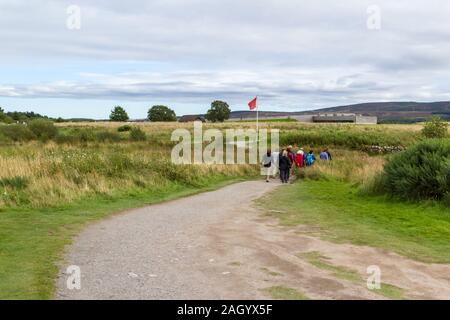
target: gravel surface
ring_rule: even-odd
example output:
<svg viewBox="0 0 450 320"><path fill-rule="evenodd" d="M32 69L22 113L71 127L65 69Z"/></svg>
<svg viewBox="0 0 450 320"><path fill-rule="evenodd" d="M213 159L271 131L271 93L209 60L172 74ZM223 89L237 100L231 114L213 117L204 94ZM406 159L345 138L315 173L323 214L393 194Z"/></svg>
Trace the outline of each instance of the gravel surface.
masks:
<svg viewBox="0 0 450 320"><path fill-rule="evenodd" d="M216 256L208 253L208 238L206 232L211 224L225 222L237 215L245 213L252 201L279 184L255 181L230 185L222 189L143 208L131 210L91 225L80 234L69 249L58 283L57 299L186 299L223 298L220 285L227 277L227 271L219 271L211 278L204 273L203 267L214 264ZM66 284L67 276L64 272L69 265L79 266L81 270L81 290L68 290Z"/></svg>
<svg viewBox="0 0 450 320"><path fill-rule="evenodd" d="M380 267L382 284L389 284L398 287L404 298L419 299L450 299L450 265L421 263L382 249L342 243L335 243L321 239L316 226L281 227L276 219L263 215L261 210L253 205L253 200L278 187L277 192L282 192L283 187L277 182L252 181L234 184L218 190L121 213L87 227L67 250L65 262L61 266L56 295L57 299L270 299L269 288L291 288L312 299L385 299L381 291L369 290L366 284L367 268L374 265ZM69 265L78 265L81 270L81 290L68 290L66 284L68 275L64 273ZM322 257L325 264L335 267L321 267L305 258L305 253L316 253ZM351 280L341 274L349 271L353 275Z"/></svg>

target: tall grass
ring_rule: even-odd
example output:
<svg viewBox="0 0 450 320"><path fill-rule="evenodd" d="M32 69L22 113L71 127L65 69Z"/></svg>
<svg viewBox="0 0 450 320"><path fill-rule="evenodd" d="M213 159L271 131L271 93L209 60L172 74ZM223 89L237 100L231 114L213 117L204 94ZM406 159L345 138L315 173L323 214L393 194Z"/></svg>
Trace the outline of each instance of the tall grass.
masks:
<svg viewBox="0 0 450 320"><path fill-rule="evenodd" d="M313 166L303 168L297 171L297 173L301 178L315 180L320 180L333 179L361 186L371 183L378 173L379 174L382 170L386 159L382 156L371 156L366 153L359 151L355 151L338 149L333 151L333 161L327 161L317 160Z"/></svg>
<svg viewBox="0 0 450 320"><path fill-rule="evenodd" d="M84 197L99 195L107 197L119 192L125 192L137 189L163 190L168 184L177 183L189 186L200 187L206 185L210 177L219 175L232 177L245 176L253 176L257 174L257 167L248 165L224 166L180 166L172 164L170 160L170 148L156 147L146 142L139 143L121 143L87 144L82 147L69 145L31 143L21 146L8 147L0 149L0 208L26 206L36 208L55 206L68 203ZM22 183L20 189L18 186L21 178L28 183Z"/></svg>
<svg viewBox="0 0 450 320"><path fill-rule="evenodd" d="M370 146L400 146L404 147L414 144L420 136L421 125L376 125L326 124L310 124L295 122L261 122L260 128L275 128L281 130L280 143L284 145L322 145L343 147L361 150ZM41 123L37 134L24 125L0 125L0 143L24 142L39 139L51 139L62 144L70 144L92 142L102 142L106 141L115 142L140 140L143 134L137 131L130 135L124 129L123 123L66 123L57 125L57 133L53 132L53 128L48 126L44 129ZM132 125L141 129L149 139L159 143L163 142L160 138L165 137L165 141L170 141L170 134L173 129L181 128L192 129L192 123L140 123ZM204 129L213 128L221 129L236 128L255 128L255 124L250 122L226 122L219 124L205 124Z"/></svg>

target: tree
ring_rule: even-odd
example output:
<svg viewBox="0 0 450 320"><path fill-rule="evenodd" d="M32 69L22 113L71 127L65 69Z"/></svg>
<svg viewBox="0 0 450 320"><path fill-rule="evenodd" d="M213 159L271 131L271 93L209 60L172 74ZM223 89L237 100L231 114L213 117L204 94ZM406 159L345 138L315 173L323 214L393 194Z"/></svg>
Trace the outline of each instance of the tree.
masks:
<svg viewBox="0 0 450 320"><path fill-rule="evenodd" d="M121 106L115 106L113 110L111 111L110 118L111 121L118 121L123 122L129 120L128 114L126 112Z"/></svg>
<svg viewBox="0 0 450 320"><path fill-rule="evenodd" d="M158 121L166 122L175 121L177 120L176 115L174 111L168 107L163 105L154 105L156 106L151 107L148 112L148 120L152 121L153 122L160 122Z"/></svg>
<svg viewBox="0 0 450 320"><path fill-rule="evenodd" d="M442 138L446 136L448 132L447 126L448 126L447 122L446 122L441 118L437 116L434 116L426 122L424 127L422 130L422 134L427 138Z"/></svg>
<svg viewBox="0 0 450 320"><path fill-rule="evenodd" d="M228 104L225 102L216 100L211 103L211 108L207 111L206 118L208 120L212 122L222 122L228 119L229 119L230 113L231 111Z"/></svg>
<svg viewBox="0 0 450 320"><path fill-rule="evenodd" d="M36 137L44 141L46 141L55 137L58 133L57 128L52 121L42 118L37 118L29 122L28 127L34 134Z"/></svg>
<svg viewBox="0 0 450 320"><path fill-rule="evenodd" d="M12 123L14 122L13 119L6 114L5 115L4 109L0 107L0 122L8 123Z"/></svg>

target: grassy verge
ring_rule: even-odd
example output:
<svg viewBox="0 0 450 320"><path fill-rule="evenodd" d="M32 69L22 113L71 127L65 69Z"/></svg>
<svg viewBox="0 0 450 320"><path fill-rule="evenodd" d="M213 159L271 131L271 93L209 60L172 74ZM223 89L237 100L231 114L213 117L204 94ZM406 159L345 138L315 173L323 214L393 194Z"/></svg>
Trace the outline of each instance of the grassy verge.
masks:
<svg viewBox="0 0 450 320"><path fill-rule="evenodd" d="M328 258L315 251L299 254L299 257L304 258L311 264L318 268L329 271L331 272L333 276L346 280L354 282L360 282L361 278L357 272L347 268L341 266L337 266L327 262Z"/></svg>
<svg viewBox="0 0 450 320"><path fill-rule="evenodd" d="M283 300L309 300L309 298L304 294L300 292L295 289L281 286L273 286L275 287L271 287L263 289L262 291L269 295L272 299Z"/></svg>
<svg viewBox="0 0 450 320"><path fill-rule="evenodd" d="M299 257L307 260L311 264L320 269L328 271L332 276L349 281L362 286L366 286L366 280L356 271L346 267L334 265L327 261L329 258L323 255L316 251L309 252L303 253L298 254ZM404 293L402 289L393 285L382 282L379 289L374 289L373 292L378 294L386 298L396 300L401 300L405 299Z"/></svg>
<svg viewBox="0 0 450 320"><path fill-rule="evenodd" d="M279 218L281 223L285 225L296 225L303 224L319 226L321 235L327 239L337 242L348 242L359 245L368 245L387 249L420 261L440 263L450 263L450 215L447 208L433 202L423 203L412 203L398 202L381 197L361 196L356 188L347 183L331 179L327 181L320 181L304 180L292 185L286 186L260 201L261 205L268 209L268 213Z"/></svg>
<svg viewBox="0 0 450 320"><path fill-rule="evenodd" d="M53 297L55 280L58 270L57 262L61 260L64 248L86 223L102 218L111 213L185 196L214 189L229 183L242 180L236 177L213 176L201 187L188 186L177 183L169 183L164 190L153 191L146 189L132 189L109 196L94 196L74 202L65 206L38 209L10 208L0 213L0 299L49 299Z"/></svg>

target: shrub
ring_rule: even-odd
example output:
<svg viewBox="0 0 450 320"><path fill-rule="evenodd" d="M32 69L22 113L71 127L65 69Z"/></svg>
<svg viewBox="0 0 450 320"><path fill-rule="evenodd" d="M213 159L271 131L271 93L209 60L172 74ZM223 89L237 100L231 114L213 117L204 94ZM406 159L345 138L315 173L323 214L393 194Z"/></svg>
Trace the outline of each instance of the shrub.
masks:
<svg viewBox="0 0 450 320"><path fill-rule="evenodd" d="M73 144L77 142L77 138L75 137L76 136L59 133L55 136L55 138L54 139L56 143L61 144Z"/></svg>
<svg viewBox="0 0 450 320"><path fill-rule="evenodd" d="M0 134L8 138L13 141L18 142L28 141L32 140L36 138L35 134L27 127L29 126L19 124L16 124L12 125L4 125L0 126Z"/></svg>
<svg viewBox="0 0 450 320"><path fill-rule="evenodd" d="M121 126L117 129L118 131L119 132L126 132L131 131L132 127L129 125L123 125L125 126Z"/></svg>
<svg viewBox="0 0 450 320"><path fill-rule="evenodd" d="M105 130L104 130L97 132L95 136L96 140L96 141L103 142L107 141L112 142L116 142L120 140L120 136L117 133Z"/></svg>
<svg viewBox="0 0 450 320"><path fill-rule="evenodd" d="M3 109L0 106L0 122L6 123L10 124L8 123L13 123L14 121L13 119L5 114Z"/></svg>
<svg viewBox="0 0 450 320"><path fill-rule="evenodd" d="M19 190L24 189L28 186L29 182L29 181L26 177L16 176L15 177L9 178L1 178L0 181L0 186L4 187L8 187Z"/></svg>
<svg viewBox="0 0 450 320"><path fill-rule="evenodd" d="M447 192L444 196L442 200L442 203L446 206L450 207L450 191L448 192Z"/></svg>
<svg viewBox="0 0 450 320"><path fill-rule="evenodd" d="M130 139L133 141L145 141L147 137L146 136L145 132L139 128L138 127L134 127L130 132Z"/></svg>
<svg viewBox="0 0 450 320"><path fill-rule="evenodd" d="M424 127L422 130L422 135L426 137L427 138L444 138L448 133L447 124L444 120L437 116L432 116L431 119L426 122Z"/></svg>
<svg viewBox="0 0 450 320"><path fill-rule="evenodd" d="M404 199L412 200L421 199L435 199L440 200L446 198L450 188L450 139L430 139L422 142L401 153L396 154L390 158L383 170L382 177L378 179L378 189L384 188L385 192L391 195Z"/></svg>
<svg viewBox="0 0 450 320"><path fill-rule="evenodd" d="M45 119L35 119L30 122L28 126L29 128L34 134L37 138L45 141L54 138L57 134L58 132L56 127L55 127L53 122Z"/></svg>

